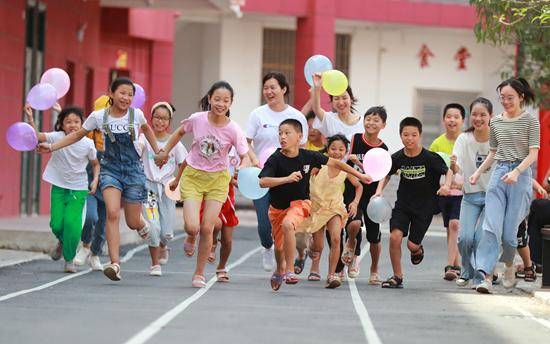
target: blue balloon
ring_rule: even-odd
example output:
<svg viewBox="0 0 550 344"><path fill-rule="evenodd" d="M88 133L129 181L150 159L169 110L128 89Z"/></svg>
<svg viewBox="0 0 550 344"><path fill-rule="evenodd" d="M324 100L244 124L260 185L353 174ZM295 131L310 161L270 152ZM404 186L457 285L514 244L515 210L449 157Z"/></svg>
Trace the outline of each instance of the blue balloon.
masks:
<svg viewBox="0 0 550 344"><path fill-rule="evenodd" d="M239 170L238 175L238 186L239 190L243 196L247 198L252 200L259 199L266 195L269 189L267 188L261 188L259 184L259 180L258 176L261 170L256 167L247 167Z"/></svg>
<svg viewBox="0 0 550 344"><path fill-rule="evenodd" d="M316 73L321 73L333 69L333 66L330 60L326 57L322 55L314 55L309 58L306 62L304 66L304 73L307 83L311 86L313 86L313 80L312 75Z"/></svg>

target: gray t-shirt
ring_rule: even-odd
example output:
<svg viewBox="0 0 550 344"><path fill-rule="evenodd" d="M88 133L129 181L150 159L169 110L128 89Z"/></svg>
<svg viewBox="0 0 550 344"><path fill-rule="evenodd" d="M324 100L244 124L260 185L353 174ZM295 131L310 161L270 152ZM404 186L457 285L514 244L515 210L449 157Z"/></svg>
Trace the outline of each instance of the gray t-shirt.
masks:
<svg viewBox="0 0 550 344"><path fill-rule="evenodd" d="M540 148L540 124L538 119L534 116L526 112L515 118L508 118L501 114L492 119L490 123L490 138L489 142L491 150L496 150L495 160L500 161L522 161L529 153L529 148Z"/></svg>

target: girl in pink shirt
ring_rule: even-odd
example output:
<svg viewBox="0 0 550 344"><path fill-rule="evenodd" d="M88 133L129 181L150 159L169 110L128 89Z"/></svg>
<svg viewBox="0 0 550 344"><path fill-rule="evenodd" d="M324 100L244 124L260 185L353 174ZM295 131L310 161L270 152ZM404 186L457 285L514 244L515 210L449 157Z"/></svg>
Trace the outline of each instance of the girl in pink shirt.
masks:
<svg viewBox="0 0 550 344"><path fill-rule="evenodd" d="M184 215L185 230L190 237L200 236L197 258L197 264L192 280L192 285L199 288L206 287L206 280L204 276L204 270L213 240L213 231L216 220L223 204L227 198L230 179L228 153L233 145L241 159L241 167L248 152L248 147L245 136L239 126L229 118L230 113L229 109L232 103L234 93L232 87L226 81L217 81L199 103L203 111L195 113L181 122L181 126L172 134L165 147L155 158L156 165L162 166L166 162L169 152L186 133L192 133L194 137L190 152L186 159L187 165L181 178L180 191L184 205L183 209ZM204 212L201 223L200 219L200 207L204 199Z"/></svg>

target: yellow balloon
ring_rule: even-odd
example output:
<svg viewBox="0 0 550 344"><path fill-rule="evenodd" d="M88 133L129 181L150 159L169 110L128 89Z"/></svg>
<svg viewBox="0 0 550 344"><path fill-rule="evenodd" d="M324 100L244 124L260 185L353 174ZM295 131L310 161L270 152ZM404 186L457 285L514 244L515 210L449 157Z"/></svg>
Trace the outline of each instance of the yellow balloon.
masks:
<svg viewBox="0 0 550 344"><path fill-rule="evenodd" d="M348 80L346 76L343 72L336 70L330 70L322 73L322 86L325 92L333 96L339 96L343 94L346 90L348 86Z"/></svg>
<svg viewBox="0 0 550 344"><path fill-rule="evenodd" d="M96 111L104 109L108 107L109 107L109 99L110 99L107 95L103 95L99 97L94 101L94 111Z"/></svg>

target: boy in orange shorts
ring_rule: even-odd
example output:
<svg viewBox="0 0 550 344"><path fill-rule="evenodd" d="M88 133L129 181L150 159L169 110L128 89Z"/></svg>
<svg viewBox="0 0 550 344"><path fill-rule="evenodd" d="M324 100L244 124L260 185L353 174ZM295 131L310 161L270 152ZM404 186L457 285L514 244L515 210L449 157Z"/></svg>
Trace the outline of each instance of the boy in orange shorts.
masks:
<svg viewBox="0 0 550 344"><path fill-rule="evenodd" d="M286 119L279 126L279 140L281 148L271 155L266 162L263 169L259 175L261 188L269 188L270 200L269 217L272 227L272 233L275 244L275 254L277 267L271 278L271 287L275 292L281 287L283 280L288 284L295 284L299 281L293 271L294 256L296 249L295 229L309 214L310 209L309 192L309 179L313 169L317 169L324 165L332 166L357 177L364 183L369 183L373 180L368 175L360 173L342 161L330 158L320 153L299 148L302 132L302 126L299 121L292 119Z"/></svg>

